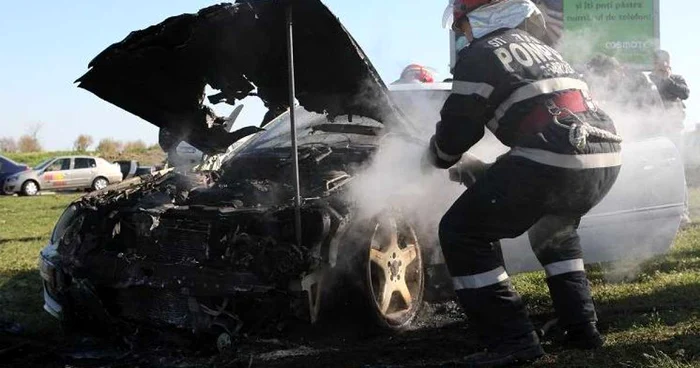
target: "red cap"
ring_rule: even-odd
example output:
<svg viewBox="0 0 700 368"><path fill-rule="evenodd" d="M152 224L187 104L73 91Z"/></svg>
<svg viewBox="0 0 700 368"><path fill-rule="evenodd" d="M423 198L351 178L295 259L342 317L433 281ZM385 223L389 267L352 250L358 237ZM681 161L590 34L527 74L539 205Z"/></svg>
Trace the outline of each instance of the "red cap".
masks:
<svg viewBox="0 0 700 368"><path fill-rule="evenodd" d="M433 73L425 67L421 65L417 64L409 64L402 72L400 78L401 81L413 80L418 81L424 83L434 83L434 78Z"/></svg>

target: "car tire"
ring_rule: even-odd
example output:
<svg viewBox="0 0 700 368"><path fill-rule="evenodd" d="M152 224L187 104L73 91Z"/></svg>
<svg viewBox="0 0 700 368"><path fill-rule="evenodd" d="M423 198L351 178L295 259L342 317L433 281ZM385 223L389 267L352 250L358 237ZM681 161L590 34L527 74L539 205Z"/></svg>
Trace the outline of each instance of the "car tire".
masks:
<svg viewBox="0 0 700 368"><path fill-rule="evenodd" d="M34 196L38 194L40 190L39 186L37 182L33 180L27 180L22 184L20 194L24 196Z"/></svg>
<svg viewBox="0 0 700 368"><path fill-rule="evenodd" d="M360 315L373 321L375 330L387 332L398 332L407 329L418 315L422 307L425 289L425 270L420 238L412 225L398 214L390 213L383 213L368 223L362 224L359 229L355 228L346 233L353 241L347 241L339 255L346 259L339 259L339 263L347 263L351 268L344 277L350 287L348 304L351 309L360 308ZM357 300L361 300L358 306Z"/></svg>
<svg viewBox="0 0 700 368"><path fill-rule="evenodd" d="M91 187L92 190L94 191L103 189L109 185L109 181L106 178L102 177L98 177L93 180Z"/></svg>

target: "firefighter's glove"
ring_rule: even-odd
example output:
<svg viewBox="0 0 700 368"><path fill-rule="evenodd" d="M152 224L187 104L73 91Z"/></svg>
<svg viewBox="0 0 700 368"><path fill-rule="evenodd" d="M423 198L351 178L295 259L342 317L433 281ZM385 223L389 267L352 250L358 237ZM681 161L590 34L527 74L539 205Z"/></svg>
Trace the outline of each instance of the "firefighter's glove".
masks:
<svg viewBox="0 0 700 368"><path fill-rule="evenodd" d="M460 161L448 170L450 180L460 183L468 187L472 185L484 176L487 170L491 165L485 163L474 156L468 153L464 155Z"/></svg>
<svg viewBox="0 0 700 368"><path fill-rule="evenodd" d="M447 169L451 167L458 162L461 155L456 157L453 161L449 161L445 159L440 157L435 140L437 139L433 136L430 140L429 145L426 150L421 160L421 164L422 172L426 174L432 171L436 168L441 169Z"/></svg>

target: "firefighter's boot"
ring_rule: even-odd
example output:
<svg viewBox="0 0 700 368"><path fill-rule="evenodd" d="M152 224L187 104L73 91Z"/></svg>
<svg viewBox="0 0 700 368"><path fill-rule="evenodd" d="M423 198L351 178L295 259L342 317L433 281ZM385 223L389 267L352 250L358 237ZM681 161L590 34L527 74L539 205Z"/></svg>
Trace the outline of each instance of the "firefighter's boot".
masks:
<svg viewBox="0 0 700 368"><path fill-rule="evenodd" d="M508 367L533 362L545 354L540 344L539 338L534 331L523 336L507 339L490 348L483 352L479 352L466 357L465 362L467 367Z"/></svg>
<svg viewBox="0 0 700 368"><path fill-rule="evenodd" d="M602 347L604 343L604 339L598 330L594 322L591 322L580 325L572 326L566 330L562 345L567 348L586 350L593 350Z"/></svg>

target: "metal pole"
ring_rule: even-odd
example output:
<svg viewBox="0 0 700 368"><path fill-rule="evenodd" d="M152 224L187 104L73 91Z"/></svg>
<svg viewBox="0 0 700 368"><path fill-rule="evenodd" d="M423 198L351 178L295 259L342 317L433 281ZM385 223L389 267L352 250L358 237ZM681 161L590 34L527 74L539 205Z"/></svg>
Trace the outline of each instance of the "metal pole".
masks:
<svg viewBox="0 0 700 368"><path fill-rule="evenodd" d="M295 117L295 90L294 67L293 38L292 6L291 2L286 9L288 58L289 82L289 95L290 117L294 172L295 198L294 197L295 207L295 227L297 246L302 246L301 210L301 204L300 181L298 155L296 126Z"/></svg>

